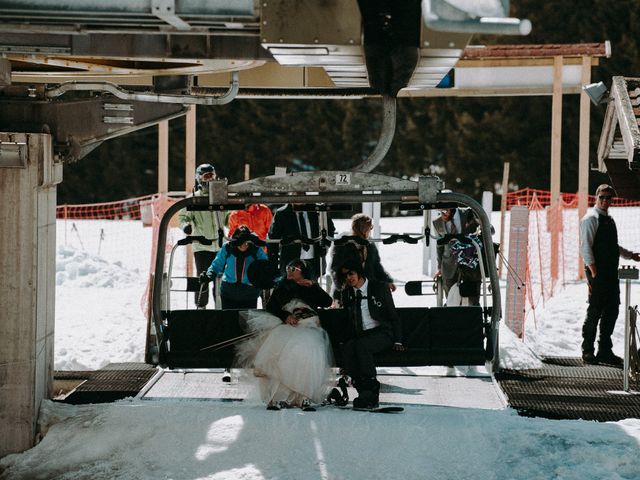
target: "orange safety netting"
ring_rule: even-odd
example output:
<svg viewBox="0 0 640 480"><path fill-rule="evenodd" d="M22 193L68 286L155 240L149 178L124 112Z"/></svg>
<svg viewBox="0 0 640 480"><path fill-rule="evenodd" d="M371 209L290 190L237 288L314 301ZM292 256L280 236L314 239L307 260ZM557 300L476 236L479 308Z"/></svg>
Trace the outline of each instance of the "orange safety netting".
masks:
<svg viewBox="0 0 640 480"><path fill-rule="evenodd" d="M516 205L529 206L535 203L541 207L549 206L551 202L551 191L528 188L524 188L516 191L507 193L507 210ZM578 193L561 193L562 202L566 208L576 208L578 204ZM630 200L618 197L614 197L611 203L611 207L634 206L640 206L640 201ZM594 195L588 195L588 201L589 205L593 205L596 199Z"/></svg>
<svg viewBox="0 0 640 480"><path fill-rule="evenodd" d="M127 199L120 201L90 204L60 205L56 207L56 218L61 219L126 219L137 220L141 219L141 212L140 203L150 200L152 196L148 195L140 197Z"/></svg>

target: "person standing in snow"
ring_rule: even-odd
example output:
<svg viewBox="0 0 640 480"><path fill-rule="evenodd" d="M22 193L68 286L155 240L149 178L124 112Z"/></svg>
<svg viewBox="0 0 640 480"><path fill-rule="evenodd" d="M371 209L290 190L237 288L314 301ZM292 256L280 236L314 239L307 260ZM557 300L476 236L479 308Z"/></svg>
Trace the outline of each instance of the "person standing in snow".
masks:
<svg viewBox="0 0 640 480"><path fill-rule="evenodd" d="M359 396L353 400L353 408L377 408L379 401L380 384L377 380L376 366L374 360L374 354L393 348L398 351L405 351L402 341L402 326L388 284L382 281L367 278L364 274L362 263L357 260L350 259L340 266L340 272L346 286L341 292L341 303L348 313L348 318L352 323L356 334L354 338L343 344L342 350L345 367Z"/></svg>
<svg viewBox="0 0 640 480"><path fill-rule="evenodd" d="M219 212L206 210L198 211L189 211L184 209L179 212L179 221L180 227L186 235L201 236L213 241L211 245L203 245L198 242L192 244L197 277L206 271L214 260L220 248L219 239L224 237L223 223ZM209 197L209 182L217 179L215 168L210 164L201 164L196 168L194 190L191 196L196 197ZM209 299L208 288L203 288L201 292L195 292L195 302L198 309L205 309ZM216 283L212 282L212 290Z"/></svg>
<svg viewBox="0 0 640 480"><path fill-rule="evenodd" d="M434 219L432 223L434 232L438 236L437 247L436 246L438 269L433 279L437 281L441 276L443 283L445 298L449 295L450 290L454 284L459 283L462 277L462 273L451 247L455 239L445 240L447 235L461 234L466 236L478 232L479 224L470 208L449 208L440 210L440 216ZM474 294L477 290L477 294L469 297L469 304L474 305L479 305L480 279L467 279L471 283Z"/></svg>
<svg viewBox="0 0 640 480"><path fill-rule="evenodd" d="M272 222L273 215L269 207L263 204L251 204L244 210L235 210L230 213L228 217L228 235L231 236L239 225L245 225L262 240L266 240L268 232Z"/></svg>
<svg viewBox="0 0 640 480"><path fill-rule="evenodd" d="M582 359L585 364L605 363L621 366L623 360L612 352L612 342L611 338L619 312L620 294L618 275L619 256L636 261L640 261L640 254L632 252L619 245L616 225L608 210L615 195L615 191L611 185L603 184L596 189L596 203L580 221L580 252L584 262L589 291L587 312L582 331ZM598 354L594 355L594 345L599 324Z"/></svg>
<svg viewBox="0 0 640 480"><path fill-rule="evenodd" d="M279 240L285 242L290 238L301 238L316 239L321 236L319 213L314 211L296 211L291 203L276 209L268 235L269 240ZM279 268L283 275L286 275L286 267L293 259L303 259L309 264L311 278L317 280L322 272L322 266L326 251L326 247L317 243L313 245L294 243L268 243L268 250L270 261ZM328 237L333 237L336 230L332 221L327 215L327 231L325 232Z"/></svg>

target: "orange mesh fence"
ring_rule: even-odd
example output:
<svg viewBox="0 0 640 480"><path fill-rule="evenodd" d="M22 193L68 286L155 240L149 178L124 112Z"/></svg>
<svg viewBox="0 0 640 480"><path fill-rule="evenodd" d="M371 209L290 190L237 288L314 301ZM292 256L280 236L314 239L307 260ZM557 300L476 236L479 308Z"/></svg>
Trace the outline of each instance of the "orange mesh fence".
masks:
<svg viewBox="0 0 640 480"><path fill-rule="evenodd" d="M529 229L527 259L527 269L525 277L527 303L524 317L535 316L535 310L540 304L544 305L565 283L578 281L582 276L580 270L578 194L561 193L560 205L556 214L551 207L551 192L527 188L508 193L507 198L508 209L516 205L529 207ZM640 202L615 197L609 212L617 223L619 244L633 251L640 251ZM588 204L590 208L595 202L595 196L590 194ZM557 271L553 271L552 260L557 257ZM558 240L555 246L552 241L553 233ZM622 258L620 263L626 263Z"/></svg>
<svg viewBox="0 0 640 480"><path fill-rule="evenodd" d="M151 195L139 197L127 199L120 201L90 204L60 205L56 207L56 217L59 219L65 219L69 220L78 219L96 219L109 220L120 219L141 220L141 203L151 199Z"/></svg>
<svg viewBox="0 0 640 480"><path fill-rule="evenodd" d="M507 210L516 205L529 206L533 204L539 205L543 207L549 206L551 201L551 192L549 191L527 188L507 193ZM578 204L578 195L575 193L561 193L562 201L565 208L576 208ZM611 203L611 207L623 207L640 206L640 201L630 200L618 197L614 197ZM595 203L595 195L588 195L588 202L591 207Z"/></svg>

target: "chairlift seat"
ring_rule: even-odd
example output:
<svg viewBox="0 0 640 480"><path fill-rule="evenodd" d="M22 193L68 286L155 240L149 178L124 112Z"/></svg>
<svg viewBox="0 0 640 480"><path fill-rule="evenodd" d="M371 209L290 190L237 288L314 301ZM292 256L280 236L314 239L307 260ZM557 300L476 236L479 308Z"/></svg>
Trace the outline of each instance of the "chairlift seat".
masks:
<svg viewBox="0 0 640 480"><path fill-rule="evenodd" d="M462 306L458 307L401 307L397 309L403 325L403 342L407 350L403 352L389 350L376 355L376 365L383 367L442 365L484 365L486 357L485 344L485 326L482 309L478 306ZM160 363L171 368L226 368L232 366L235 351L233 345L218 349L200 350L206 347L246 334L246 327L241 310L177 310L165 313L168 325L165 330L163 344L160 350ZM321 325L328 332L337 366L343 366L341 344L355 336L353 325L348 320L346 310L340 309L319 310Z"/></svg>

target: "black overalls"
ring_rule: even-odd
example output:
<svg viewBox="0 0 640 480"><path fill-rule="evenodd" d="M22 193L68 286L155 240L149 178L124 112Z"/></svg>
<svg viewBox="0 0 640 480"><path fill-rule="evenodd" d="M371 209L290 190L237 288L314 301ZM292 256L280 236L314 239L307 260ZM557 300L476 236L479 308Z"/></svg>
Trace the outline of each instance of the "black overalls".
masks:
<svg viewBox="0 0 640 480"><path fill-rule="evenodd" d="M599 215L599 223L592 246L597 272L596 278L593 278L589 269L585 267L589 290L589 304L583 328L582 352L593 353L598 323L600 323L599 346L599 353L610 353L612 348L611 338L619 311L620 295L618 275L619 251L617 232L614 220L609 215Z"/></svg>

